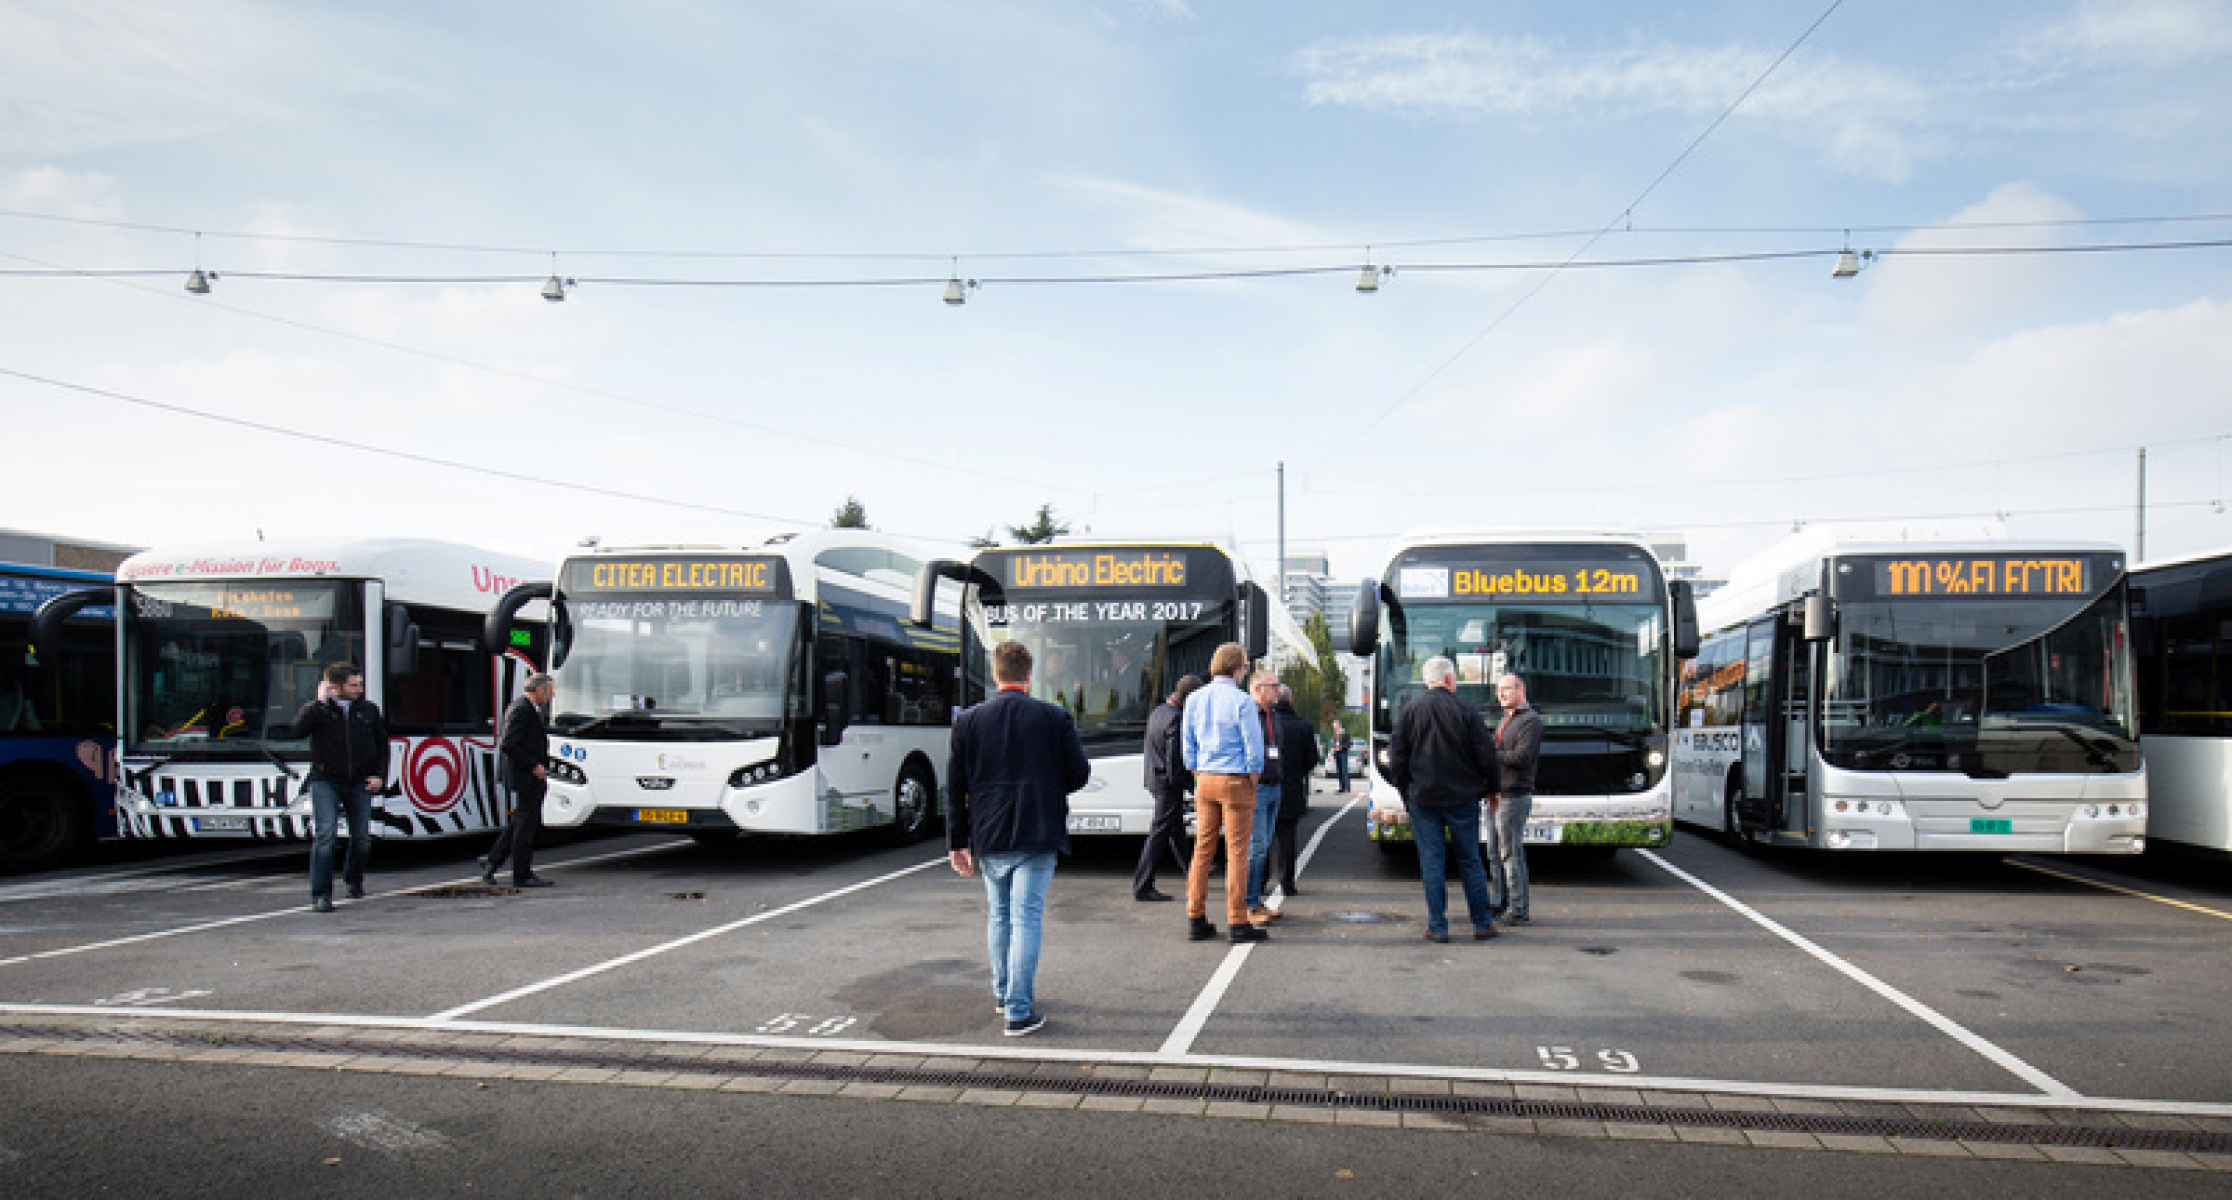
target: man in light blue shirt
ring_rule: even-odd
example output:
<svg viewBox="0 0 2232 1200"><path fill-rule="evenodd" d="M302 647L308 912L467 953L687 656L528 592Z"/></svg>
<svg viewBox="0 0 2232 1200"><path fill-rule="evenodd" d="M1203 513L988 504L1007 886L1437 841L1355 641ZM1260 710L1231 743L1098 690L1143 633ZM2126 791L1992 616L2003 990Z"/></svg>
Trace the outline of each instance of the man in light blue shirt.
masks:
<svg viewBox="0 0 2232 1200"><path fill-rule="evenodd" d="M1212 681L1187 699L1183 721L1182 751L1185 763L1195 776L1197 839L1186 890L1190 940L1209 940L1217 931L1206 915L1208 878L1221 839L1226 849L1225 888L1232 943L1268 941L1265 931L1249 922L1246 900L1250 843L1255 805L1255 781L1265 762L1264 730L1258 705L1238 686L1249 665L1245 649L1239 643L1227 643L1217 648L1211 662Z"/></svg>

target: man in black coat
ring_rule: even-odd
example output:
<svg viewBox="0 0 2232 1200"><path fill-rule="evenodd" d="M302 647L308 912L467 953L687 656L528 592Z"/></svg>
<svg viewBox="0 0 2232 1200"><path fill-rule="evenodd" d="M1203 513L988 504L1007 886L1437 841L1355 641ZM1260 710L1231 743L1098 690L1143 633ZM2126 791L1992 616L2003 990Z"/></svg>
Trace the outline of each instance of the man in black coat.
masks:
<svg viewBox="0 0 2232 1200"><path fill-rule="evenodd" d="M1144 783L1155 804L1151 825L1135 869L1134 894L1138 901L1167 901L1173 898L1155 887L1156 866L1167 850L1181 874L1189 868L1194 844L1184 829L1184 796L1193 781L1184 764L1182 750L1183 707L1187 698L1204 683L1197 675L1183 676L1174 692L1148 714L1143 747Z"/></svg>
<svg viewBox="0 0 2232 1200"><path fill-rule="evenodd" d="M363 669L347 664L328 665L313 700L304 704L293 721L292 736L310 739L311 760L308 782L313 808L313 837L310 867L312 911L331 912L336 829L343 814L347 818L349 845L343 873L349 899L361 899L369 854L371 797L384 790L390 755L384 720L377 706L366 699Z"/></svg>
<svg viewBox="0 0 2232 1200"><path fill-rule="evenodd" d="M1274 711L1284 775L1266 877L1275 880L1287 898L1299 895L1297 880L1299 824L1307 810L1312 773L1319 758L1315 728L1293 707L1291 689L1282 684Z"/></svg>
<svg viewBox="0 0 2232 1200"><path fill-rule="evenodd" d="M1484 800L1499 790L1499 765L1496 751L1480 713L1456 695L1455 665L1448 657L1428 658L1421 671L1427 689L1405 706L1395 722L1389 748L1390 777L1409 811L1428 907L1427 940L1447 943L1446 859L1456 856L1476 941L1495 937L1487 876L1480 843L1480 809Z"/></svg>
<svg viewBox="0 0 2232 1200"><path fill-rule="evenodd" d="M527 679L524 695L514 700L505 713L498 749L499 784L512 800L509 820L483 863L482 884L496 886L496 873L509 857L515 888L553 886L532 871L533 850L542 825L542 810L547 791L548 736L546 711L555 691L554 676L538 672Z"/></svg>
<svg viewBox="0 0 2232 1200"><path fill-rule="evenodd" d="M949 862L961 877L983 874L988 902L987 940L995 997L1006 1020L1005 1036L1020 1037L1042 1028L1045 1019L1035 1006L1035 980L1045 902L1059 853L1069 852L1067 796L1085 786L1092 774L1074 723L1064 708L1029 697L1031 654L1021 642L1002 642L992 651L992 673L999 690L989 699L960 713L953 723L947 779Z"/></svg>

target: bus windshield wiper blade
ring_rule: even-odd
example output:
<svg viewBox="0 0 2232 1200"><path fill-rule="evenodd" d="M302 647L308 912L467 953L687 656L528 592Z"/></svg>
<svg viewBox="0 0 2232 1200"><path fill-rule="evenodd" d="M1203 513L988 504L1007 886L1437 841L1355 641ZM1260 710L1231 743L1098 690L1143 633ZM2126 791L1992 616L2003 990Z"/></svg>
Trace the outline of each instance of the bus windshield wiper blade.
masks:
<svg viewBox="0 0 2232 1200"><path fill-rule="evenodd" d="M289 763L285 760L266 742L259 740L257 744L258 748L271 763L279 768L290 782L299 782L299 775Z"/></svg>

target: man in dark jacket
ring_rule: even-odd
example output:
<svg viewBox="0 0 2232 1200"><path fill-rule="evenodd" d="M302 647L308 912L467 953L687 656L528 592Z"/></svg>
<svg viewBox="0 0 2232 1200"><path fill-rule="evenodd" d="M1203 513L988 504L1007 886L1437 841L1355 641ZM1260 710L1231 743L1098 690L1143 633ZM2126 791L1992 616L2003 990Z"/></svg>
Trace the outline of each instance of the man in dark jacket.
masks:
<svg viewBox="0 0 2232 1200"><path fill-rule="evenodd" d="M1529 882L1523 836L1531 812L1537 764L1544 726L1539 712L1529 705L1524 682L1518 675L1506 673L1498 680L1496 692L1503 713L1494 735L1501 775L1500 791L1489 800L1494 844L1491 861L1491 893L1497 901L1496 911L1514 925L1529 924Z"/></svg>
<svg viewBox="0 0 2232 1200"><path fill-rule="evenodd" d="M1297 880L1299 823L1307 812L1312 770L1319 759L1315 728L1297 712L1292 702L1291 689L1282 684L1274 713L1285 773L1265 878L1275 880L1286 897L1299 895Z"/></svg>
<svg viewBox="0 0 2232 1200"><path fill-rule="evenodd" d="M523 888L553 886L531 870L534 845L542 826L542 810L547 791L548 736L546 710L554 693L554 676L538 672L527 679L524 694L512 702L505 715L498 747L499 781L513 803L509 821L483 862L482 884L495 887L497 870L510 858L514 886Z"/></svg>
<svg viewBox="0 0 2232 1200"><path fill-rule="evenodd" d="M1184 795L1193 783L1182 756L1182 719L1185 700L1204 683L1197 675L1183 676L1174 692L1148 714L1143 747L1144 783L1154 802L1152 822L1135 869L1134 894L1138 901L1168 901L1173 898L1155 887L1156 866L1165 852L1169 853L1181 874L1189 867L1193 846L1184 829Z"/></svg>
<svg viewBox="0 0 2232 1200"><path fill-rule="evenodd" d="M1447 943L1446 859L1456 856L1476 941L1495 937L1487 878L1482 859L1479 822L1482 801L1500 789L1497 754L1480 714L1456 695L1455 665L1446 656L1427 659L1421 671L1427 689L1405 706L1396 721L1389 746L1390 777L1409 811L1428 907L1427 940Z"/></svg>
<svg viewBox="0 0 2232 1200"><path fill-rule="evenodd" d="M983 873L988 901L987 939L995 996L1006 1021L1005 1035L1019 1038L1044 1026L1033 995L1045 900L1059 853L1068 853L1067 796L1090 781L1090 768L1073 721L1065 709L1028 696L1032 657L1022 642L1008 641L993 648L992 673L999 690L990 699L961 713L953 723L947 781L949 862L963 878Z"/></svg>
<svg viewBox="0 0 2232 1200"><path fill-rule="evenodd" d="M333 864L338 821L346 811L349 845L343 873L349 899L361 899L369 853L371 797L385 789L390 753L384 721L377 706L363 698L365 687L362 669L344 663L327 666L315 699L305 704L293 720L292 735L310 740L311 760L308 782L313 808L313 838L310 867L312 911L332 913Z"/></svg>

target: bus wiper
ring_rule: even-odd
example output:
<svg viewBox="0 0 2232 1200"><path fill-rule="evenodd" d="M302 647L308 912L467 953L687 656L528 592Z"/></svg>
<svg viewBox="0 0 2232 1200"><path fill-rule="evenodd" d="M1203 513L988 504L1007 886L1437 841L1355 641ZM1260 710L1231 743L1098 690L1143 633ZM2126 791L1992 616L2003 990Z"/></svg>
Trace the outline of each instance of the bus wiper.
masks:
<svg viewBox="0 0 2232 1200"><path fill-rule="evenodd" d="M274 765L278 767L290 782L299 782L299 776L289 763L276 753L267 742L259 740L257 746L264 756Z"/></svg>
<svg viewBox="0 0 2232 1200"><path fill-rule="evenodd" d="M1597 725L1560 723L1544 725L1545 736L1555 732L1577 732L1597 735L1633 748L1639 748L1645 744L1645 735L1634 731L1623 731Z"/></svg>

